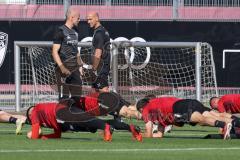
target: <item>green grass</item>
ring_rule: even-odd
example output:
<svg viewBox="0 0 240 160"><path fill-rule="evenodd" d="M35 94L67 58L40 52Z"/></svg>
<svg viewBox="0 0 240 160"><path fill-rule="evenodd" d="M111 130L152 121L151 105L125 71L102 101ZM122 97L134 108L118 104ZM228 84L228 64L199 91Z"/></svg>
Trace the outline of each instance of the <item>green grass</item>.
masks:
<svg viewBox="0 0 240 160"><path fill-rule="evenodd" d="M18 136L14 135L15 126L10 124L0 124L0 159L9 160L13 159L22 160L34 159L35 160L41 159L75 160L79 159L94 160L114 160L118 159L131 160L156 160L160 159L169 160L187 159L191 160L196 159L205 159L203 160L211 159L215 160L224 159L239 159L240 155L240 140L236 139L233 139L225 141L221 139L203 139L204 135L217 133L217 129L209 127L192 127L188 126L180 128L176 128L170 133L166 134L165 138L161 139L155 139L145 138L142 143L132 141L130 132L114 132L112 142L110 143L103 142L102 137L97 133L93 134L89 133L64 133L62 139L54 140L28 140L26 137L26 133L30 126L24 125L23 134ZM45 132L49 132L51 130L44 130Z"/></svg>

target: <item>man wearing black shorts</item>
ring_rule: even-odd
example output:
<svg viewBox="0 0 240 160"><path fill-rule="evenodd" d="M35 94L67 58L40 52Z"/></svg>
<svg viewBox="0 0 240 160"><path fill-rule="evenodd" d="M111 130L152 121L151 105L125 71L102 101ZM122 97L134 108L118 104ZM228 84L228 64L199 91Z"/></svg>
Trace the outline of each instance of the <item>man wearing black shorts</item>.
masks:
<svg viewBox="0 0 240 160"><path fill-rule="evenodd" d="M141 99L137 104L137 108L142 114L142 119L144 120L146 129L144 136L149 137L163 137L164 132L164 128L169 125L173 125L182 126L187 123L191 125L195 125L197 124L218 127L224 129L223 136L224 139L228 139L230 136L230 131L232 126L237 127L239 126L239 119L236 119L225 117L211 110L200 103L199 101L191 99L181 99L174 97L161 97L157 98L151 98L153 99L147 98ZM158 133L152 133L152 127L155 122L160 126Z"/></svg>
<svg viewBox="0 0 240 160"><path fill-rule="evenodd" d="M100 22L98 13L94 12L90 12L87 16L87 23L88 23L90 27L94 29L94 33L92 42L93 48L92 68L96 75L97 76L93 82L93 88L97 89L96 88L95 86L101 81L101 79L107 82L108 82L108 78L110 70L110 57L111 59L110 50L110 39L108 31L102 26ZM102 89L103 90L108 91L109 87L107 86Z"/></svg>
<svg viewBox="0 0 240 160"><path fill-rule="evenodd" d="M56 75L59 92L61 94L62 92L61 98L68 98L69 96L73 97L76 96L76 97L80 95L81 93L81 86L82 82L80 76L79 66L83 64L82 63L78 49L78 34L77 27L80 20L80 13L76 9L70 8L69 8L66 14L66 23L58 28L54 36L53 44L52 53L53 58L57 66L56 71Z"/></svg>

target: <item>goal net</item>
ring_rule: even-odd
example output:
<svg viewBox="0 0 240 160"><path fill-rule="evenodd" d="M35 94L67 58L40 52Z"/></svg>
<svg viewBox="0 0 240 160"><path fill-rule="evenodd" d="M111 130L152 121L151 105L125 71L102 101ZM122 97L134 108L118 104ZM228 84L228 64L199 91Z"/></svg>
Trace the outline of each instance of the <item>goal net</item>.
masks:
<svg viewBox="0 0 240 160"><path fill-rule="evenodd" d="M20 64L18 69L20 73L19 81L20 85L20 89L19 93L21 101L21 106L22 108L30 106L36 103L43 102L53 102L58 100L61 95L61 90L58 86L56 72L56 64L55 64L51 54L52 50L50 43L47 45L41 46L41 42L37 45L33 45L31 44L20 46L20 55L19 53L20 59ZM87 47L80 47L82 59L86 64L90 64L91 54L91 47L89 46ZM83 95L88 94L91 90L91 83L89 80L90 75L85 69L85 75L83 79Z"/></svg>
<svg viewBox="0 0 240 160"><path fill-rule="evenodd" d="M133 102L140 98L144 97L146 95L153 94L159 96L171 96L173 95L182 98L199 99L203 102L208 102L210 97L218 95L217 90L215 67L213 59L212 47L207 43L199 43L199 53L197 53L197 44L185 43L176 43L172 42L166 43L156 43L152 44L147 42L145 43L132 43L118 48L117 53L118 51L118 92L125 96L126 99Z"/></svg>
<svg viewBox="0 0 240 160"><path fill-rule="evenodd" d="M196 61L196 43L188 45L184 43L183 46L173 42L164 42L166 43L156 42L152 46L150 42L140 43L130 42L132 46L116 45L113 43L111 52L112 56L112 61L109 86L110 84L110 89L114 90L121 94L125 99L133 103L138 99L150 94L154 94L158 96L167 95L173 95L182 98L197 98L197 92L200 92L201 100L206 103L210 97L217 95L215 70L211 46L206 43L201 43L199 51L200 58ZM21 102L19 107L27 107L35 103L41 102L56 101L58 100L59 93L56 86L55 67L51 54L51 42L28 42L20 43L15 43L17 58L14 60L17 61L15 68L16 72L15 77L19 71L19 77L15 78L16 82L15 83L20 85L19 89L16 90L20 100L16 99ZM83 60L86 64L90 64L89 60L91 59L91 43L87 42L83 42L79 44L79 49ZM91 90L91 84L88 80L84 80L82 89L84 95L89 93ZM199 67L195 64L199 61ZM200 82L196 82L198 78ZM19 105L17 101L15 105Z"/></svg>

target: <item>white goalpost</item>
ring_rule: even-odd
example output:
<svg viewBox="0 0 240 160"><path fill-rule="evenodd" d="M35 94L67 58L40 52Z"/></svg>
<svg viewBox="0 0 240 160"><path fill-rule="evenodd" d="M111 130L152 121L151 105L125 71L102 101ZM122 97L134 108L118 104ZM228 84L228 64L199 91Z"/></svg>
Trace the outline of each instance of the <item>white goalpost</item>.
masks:
<svg viewBox="0 0 240 160"><path fill-rule="evenodd" d="M142 42L120 41L113 41L111 47L112 60L110 78L110 85L111 89L121 94L124 98L132 103L148 94L154 94L158 96L167 95L173 95L182 98L186 98L197 99L203 102L207 102L211 96L218 96L217 89L215 67L213 59L212 47L208 43L192 42ZM51 56L51 50L52 42L31 42L15 41L14 46L15 58L15 94L16 110L19 111L23 108L38 102L54 101L58 101L58 93L55 82L55 65ZM79 48L83 61L88 65L92 50L90 42L79 42ZM92 85L88 82L83 80L83 94L87 94Z"/></svg>

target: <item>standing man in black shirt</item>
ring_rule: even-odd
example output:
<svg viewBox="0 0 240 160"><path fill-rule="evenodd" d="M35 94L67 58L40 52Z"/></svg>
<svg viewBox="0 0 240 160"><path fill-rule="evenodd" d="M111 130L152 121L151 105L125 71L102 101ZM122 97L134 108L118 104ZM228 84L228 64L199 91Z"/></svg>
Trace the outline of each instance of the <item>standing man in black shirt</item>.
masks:
<svg viewBox="0 0 240 160"><path fill-rule="evenodd" d="M103 81L108 84L108 78L110 70L110 44L110 39L108 31L102 26L100 22L98 13L94 12L90 12L87 16L87 22L92 29L94 29L94 33L92 42L93 48L92 64L93 70L96 74L97 77L93 83L93 89L94 87L97 91L98 90L98 86L100 86ZM100 90L108 92L109 91L109 87L108 85L103 88Z"/></svg>
<svg viewBox="0 0 240 160"><path fill-rule="evenodd" d="M80 72L79 67L82 63L78 49L78 36L77 27L79 23L80 19L80 14L77 10L70 7L67 11L66 14L66 20L65 24L59 27L58 28L54 36L52 51L52 55L55 62L57 66L56 73L57 80L59 92L61 94L60 98L68 98L71 94L71 97L79 97L77 96L81 94L81 88L82 82L80 76Z"/></svg>

